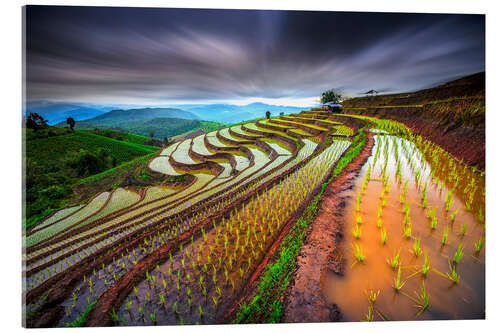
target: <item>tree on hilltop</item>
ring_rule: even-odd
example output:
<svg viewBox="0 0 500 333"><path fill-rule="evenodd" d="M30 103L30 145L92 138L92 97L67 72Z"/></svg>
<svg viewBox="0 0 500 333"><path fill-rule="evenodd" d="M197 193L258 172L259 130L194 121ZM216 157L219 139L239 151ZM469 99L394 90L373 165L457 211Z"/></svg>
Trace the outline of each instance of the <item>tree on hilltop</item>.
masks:
<svg viewBox="0 0 500 333"><path fill-rule="evenodd" d="M320 100L322 104L329 103L327 102L332 102L336 104L339 104L342 100L342 94L334 89L330 89L322 93L321 98Z"/></svg>
<svg viewBox="0 0 500 333"><path fill-rule="evenodd" d="M66 122L70 127L71 130L74 130L74 125L75 127L76 122L72 117L68 117L66 121Z"/></svg>
<svg viewBox="0 0 500 333"><path fill-rule="evenodd" d="M266 111L266 118L269 119L270 119L270 115L271 115L270 111Z"/></svg>

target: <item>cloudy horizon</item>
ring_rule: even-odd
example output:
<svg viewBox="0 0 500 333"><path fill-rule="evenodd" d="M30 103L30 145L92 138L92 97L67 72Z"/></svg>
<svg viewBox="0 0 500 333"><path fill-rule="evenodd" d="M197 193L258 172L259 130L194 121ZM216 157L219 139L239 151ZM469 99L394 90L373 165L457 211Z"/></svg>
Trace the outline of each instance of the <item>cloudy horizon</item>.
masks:
<svg viewBox="0 0 500 333"><path fill-rule="evenodd" d="M159 105L193 103L229 103L242 105L257 102L272 104L305 106L316 103L322 91L334 88L351 97L372 89L385 93L391 93L417 90L485 70L485 15L288 11L254 10L230 10L106 7L26 6L26 96L28 101L42 100L141 105Z"/></svg>

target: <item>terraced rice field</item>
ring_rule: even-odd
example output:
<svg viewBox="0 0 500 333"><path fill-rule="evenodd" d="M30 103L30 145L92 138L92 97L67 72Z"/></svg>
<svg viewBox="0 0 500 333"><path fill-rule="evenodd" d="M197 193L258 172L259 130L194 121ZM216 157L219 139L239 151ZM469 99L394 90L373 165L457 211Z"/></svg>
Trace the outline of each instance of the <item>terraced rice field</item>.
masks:
<svg viewBox="0 0 500 333"><path fill-rule="evenodd" d="M227 128L175 143L162 150L148 165L151 170L173 177L188 175L191 182L176 186L152 186L141 189L121 188L99 193L86 204L61 210L27 231L24 241L24 292L29 326L67 326L83 320L86 325L116 325L210 324L230 321L243 296L251 296L249 286L255 283L287 233L335 169L345 167L338 162L351 150L352 137L362 132L356 122L376 128L374 153L363 168L355 189L361 187L357 201L346 206L355 214L346 214L346 228L361 231L361 236L352 239L348 231L344 241L364 251L365 260L355 261L357 253L345 244L345 277L330 273L322 284L325 299L340 305L348 320L359 320L360 307L366 308L364 290L382 290L376 304L371 302L371 313L391 319L407 319L412 298L390 293L392 286L386 282L401 270L409 294L425 279L426 290L443 304L465 298L479 315L485 300L475 294L484 287L484 275L478 274L484 267L484 252L479 247L484 231L484 178L454 162L441 150L416 137L400 138L395 124L357 117L340 123L335 115L319 111L305 111L300 113ZM468 273L459 269L462 279L443 295L439 288L450 281L447 261L462 247L468 252L463 259L449 265L450 269L474 266ZM431 319L462 314L463 306L457 305L455 311L443 312L436 302L436 315L426 309L419 315ZM386 257L401 248L400 260L393 269L385 263ZM423 260L430 260L432 271L422 275ZM417 255L410 255L417 241L422 251ZM381 229L386 233L387 239L383 245L379 240ZM360 291L350 300L345 294L348 290ZM444 245L439 244L445 229L449 235ZM439 218L438 226L431 228L433 217ZM459 178L468 184L453 186ZM381 224L374 221L379 208ZM413 227L409 237L405 237L409 225ZM441 170L434 169L446 160ZM368 281L366 276L379 276Z"/></svg>

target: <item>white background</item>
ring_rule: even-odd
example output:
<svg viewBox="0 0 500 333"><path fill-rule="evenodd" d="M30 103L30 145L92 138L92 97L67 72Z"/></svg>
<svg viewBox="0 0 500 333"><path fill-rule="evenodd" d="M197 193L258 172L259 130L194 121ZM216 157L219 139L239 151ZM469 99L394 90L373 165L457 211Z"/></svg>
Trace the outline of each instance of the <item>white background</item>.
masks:
<svg viewBox="0 0 500 333"><path fill-rule="evenodd" d="M0 229L1 241L0 264L0 329L4 332L21 331L21 234L21 57L21 6L28 4L165 7L269 9L352 11L450 13L469 13L486 14L487 142L487 220L486 254L487 258L486 311L487 321L441 321L374 323L335 323L315 324L243 325L132 328L95 328L93 332L117 331L136 332L156 332L168 330L178 332L250 332L256 330L270 330L283 332L324 331L340 331L345 332L368 330L372 332L424 332L429 331L452 332L486 332L499 330L499 283L500 265L498 241L500 220L497 205L500 200L498 167L500 155L499 140L500 108L498 96L500 92L499 69L500 11L498 1L476 0L472 1L422 0L408 2L399 0L376 0L322 1L316 0L298 1L294 0L264 1L258 0L230 1L226 0L154 1L108 1L34 1L2 0L0 13L1 35L0 43L1 73L0 132L1 136L0 187L1 198Z"/></svg>

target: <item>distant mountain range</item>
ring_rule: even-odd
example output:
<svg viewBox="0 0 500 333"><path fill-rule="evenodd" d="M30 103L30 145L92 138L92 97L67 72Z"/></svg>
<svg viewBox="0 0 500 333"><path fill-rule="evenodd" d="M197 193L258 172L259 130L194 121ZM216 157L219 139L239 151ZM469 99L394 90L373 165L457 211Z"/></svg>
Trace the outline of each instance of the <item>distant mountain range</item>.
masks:
<svg viewBox="0 0 500 333"><path fill-rule="evenodd" d="M173 106L193 113L199 116L201 119L217 121L227 123L234 123L246 120L265 116L266 111L270 111L272 115L278 115L282 112L288 114L298 112L306 108L302 107L288 106L279 106L256 102L242 106L230 104L201 104L179 105L173 105Z"/></svg>
<svg viewBox="0 0 500 333"><path fill-rule="evenodd" d="M102 121L101 125L104 125L109 119L113 118L112 122L121 121L119 122L127 121L142 120L158 118L168 118L199 119L217 121L227 123L233 123L264 116L266 111L270 111L272 115L277 115L282 112L286 114L302 111L303 107L269 105L262 103L253 103L241 106L230 104L179 104L162 107L143 108L131 105L120 108L113 106L82 103L67 103L44 101L34 101L27 104L25 113L35 112L43 116L51 125L66 121L67 117L71 117L78 121L88 120L97 121Z"/></svg>
<svg viewBox="0 0 500 333"><path fill-rule="evenodd" d="M71 117L78 121L79 120L88 119L115 109L117 107L82 103L67 103L44 101L27 102L25 113L38 113L52 125L62 121L66 121L67 117Z"/></svg>

